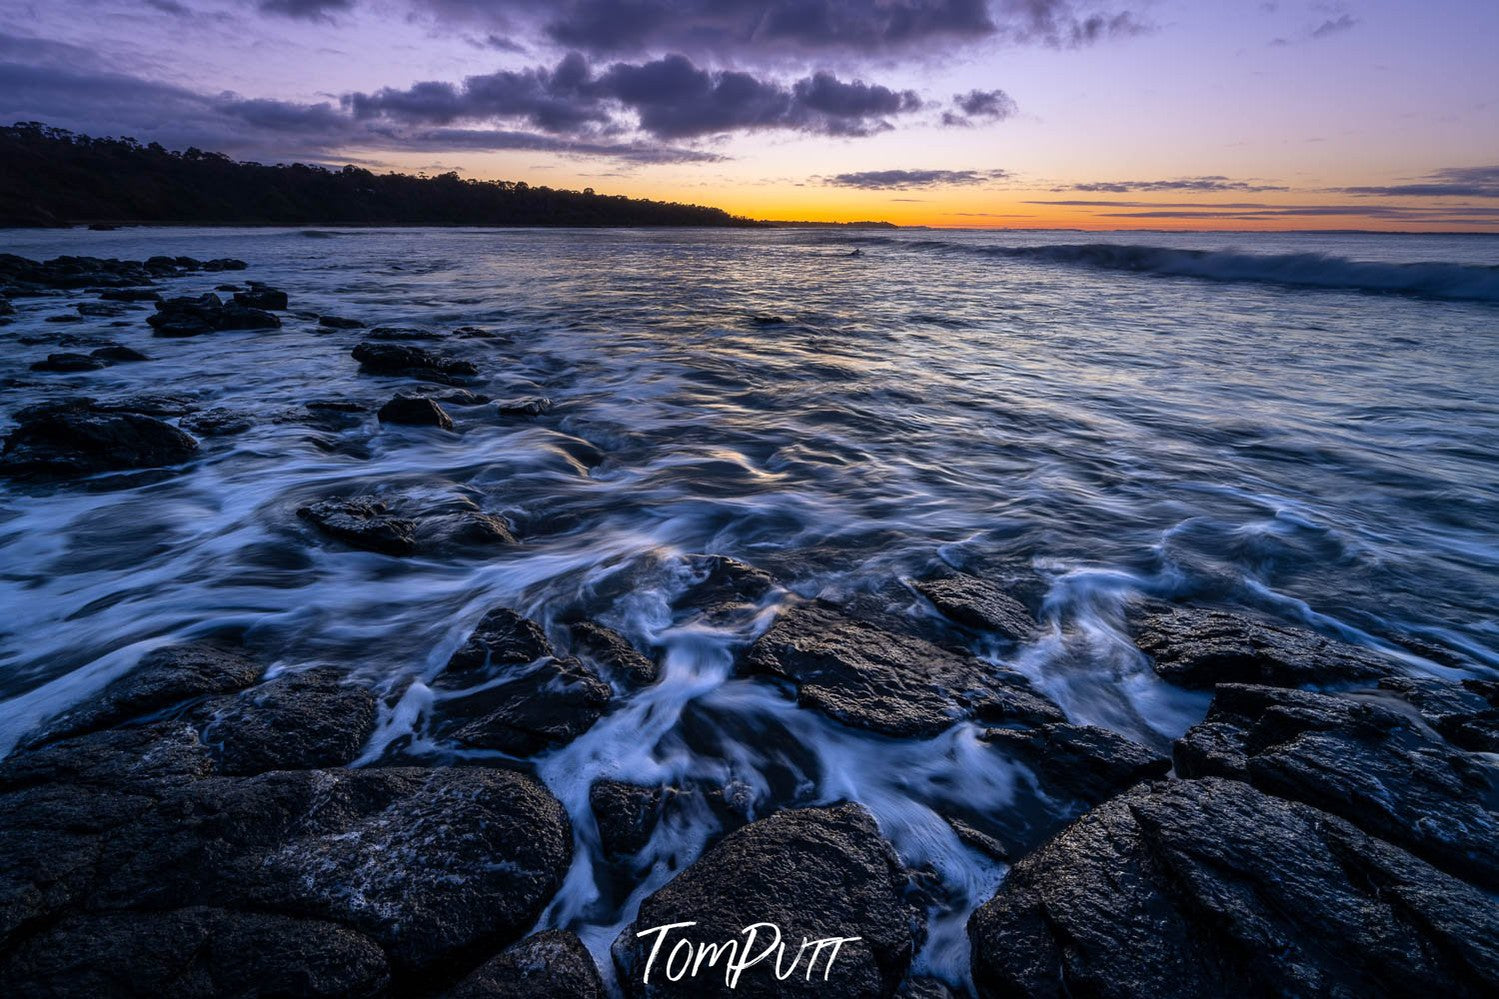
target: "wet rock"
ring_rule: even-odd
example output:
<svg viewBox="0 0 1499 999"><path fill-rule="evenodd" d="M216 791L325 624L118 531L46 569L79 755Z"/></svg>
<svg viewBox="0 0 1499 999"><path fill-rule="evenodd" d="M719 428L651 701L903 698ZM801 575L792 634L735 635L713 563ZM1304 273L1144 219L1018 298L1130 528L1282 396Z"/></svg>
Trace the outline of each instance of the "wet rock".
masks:
<svg viewBox="0 0 1499 999"><path fill-rule="evenodd" d="M71 916L26 941L0 962L0 981L11 999L34 997L128 995L207 999L227 995L342 997L379 995L388 985L389 968L382 950L366 937L330 922L206 907L193 907L162 912L91 913Z"/></svg>
<svg viewBox="0 0 1499 999"><path fill-rule="evenodd" d="M283 769L312 769L350 764L375 728L377 699L367 687L347 682L342 672L332 668L317 668L283 675L233 697L211 702L203 711L208 720L202 729L201 740L214 752L217 772L228 774L254 774Z"/></svg>
<svg viewBox="0 0 1499 999"><path fill-rule="evenodd" d="M160 301L162 297L158 291L150 288L120 288L103 290L100 294L99 298L106 301L129 302L153 302Z"/></svg>
<svg viewBox="0 0 1499 999"><path fill-rule="evenodd" d="M280 320L270 312L236 303L226 304L215 294L209 293L195 298L182 297L166 299L157 303L157 312L146 320L158 337L190 337L218 331L270 329L280 327Z"/></svg>
<svg viewBox="0 0 1499 999"><path fill-rule="evenodd" d="M361 372L380 375L412 375L427 377L435 375L447 377L465 377L477 375L479 369L470 362L455 359L406 344L365 341L356 346L352 352L353 358L360 363Z"/></svg>
<svg viewBox="0 0 1499 999"><path fill-rule="evenodd" d="M328 535L358 548L383 554L403 556L413 554L416 549L416 521L392 515L386 504L371 499L324 499L299 508L296 514Z"/></svg>
<svg viewBox="0 0 1499 999"><path fill-rule="evenodd" d="M1096 804L1144 780L1165 776L1171 767L1171 761L1143 746L1106 729L1092 726L1055 723L1027 729L989 729L982 738L1034 772L1048 793L1061 792L1090 804Z"/></svg>
<svg viewBox="0 0 1499 999"><path fill-rule="evenodd" d="M1175 747L1176 770L1183 776L1226 776L1245 779L1263 792L1305 803L1346 819L1365 831L1404 848L1445 871L1492 891L1499 891L1499 767L1487 756L1466 752L1429 733L1408 714L1371 698L1242 685L1221 685L1205 721L1187 732Z"/></svg>
<svg viewBox="0 0 1499 999"><path fill-rule="evenodd" d="M1012 859L1012 851L996 838L955 817L946 816L945 820L963 844L996 860L1007 862Z"/></svg>
<svg viewBox="0 0 1499 999"><path fill-rule="evenodd" d="M688 554L681 559L676 571L685 575L686 586L673 605L677 610L697 611L710 623L726 621L730 618L755 613L775 588L775 581L768 572L728 556L704 554Z"/></svg>
<svg viewBox="0 0 1499 999"><path fill-rule="evenodd" d="M501 401L496 404L496 410L501 416L518 417L532 417L542 415L550 411L552 407L552 401L545 397L533 396Z"/></svg>
<svg viewBox="0 0 1499 999"><path fill-rule="evenodd" d="M80 705L50 720L38 731L23 741L23 745L33 746L64 737L97 730L120 722L154 713L189 700L237 691L253 684L262 672L262 667L236 650L203 643L162 646L143 655L132 670L115 680Z"/></svg>
<svg viewBox="0 0 1499 999"><path fill-rule="evenodd" d="M589 802L599 830L601 845L607 858L631 857L645 847L659 821L666 792L662 787L645 787L614 780L600 780L590 787Z"/></svg>
<svg viewBox="0 0 1499 999"><path fill-rule="evenodd" d="M425 328L405 326L379 326L370 330L368 336L373 340L396 341L433 340L443 338L441 334Z"/></svg>
<svg viewBox="0 0 1499 999"><path fill-rule="evenodd" d="M905 980L895 994L896 999L954 999L954 994L946 984L936 979L925 977L912 977Z"/></svg>
<svg viewBox="0 0 1499 999"><path fill-rule="evenodd" d="M368 407L358 401L334 399L310 400L304 404L307 409L334 412L350 413L365 412Z"/></svg>
<svg viewBox="0 0 1499 999"><path fill-rule="evenodd" d="M120 412L135 413L152 416L180 416L197 410L197 403L191 396L173 393L145 393L135 395L100 401L92 403L91 408L99 412Z"/></svg>
<svg viewBox="0 0 1499 999"><path fill-rule="evenodd" d="M102 359L88 355L64 352L49 354L47 359L30 364L30 370L67 373L98 370L108 366Z"/></svg>
<svg viewBox="0 0 1499 999"><path fill-rule="evenodd" d="M110 344L90 351L90 355L94 358L111 363L149 361L150 357L142 352L126 346L115 344Z"/></svg>
<svg viewBox="0 0 1499 999"><path fill-rule="evenodd" d="M467 547L484 547L502 544L512 544L517 542L508 522L504 518L474 510L436 517L437 545L448 542Z"/></svg>
<svg viewBox="0 0 1499 999"><path fill-rule="evenodd" d="M11 431L0 450L0 474L22 477L62 478L89 475L107 471L170 466L190 460L197 453L197 441L178 429L151 417L133 413L98 412L90 404L68 403L30 408L16 415L21 425Z"/></svg>
<svg viewBox="0 0 1499 999"><path fill-rule="evenodd" d="M382 406L378 413L378 418L381 422L408 425L436 426L451 431L454 426L452 419L440 405L427 396L399 394Z"/></svg>
<svg viewBox="0 0 1499 999"><path fill-rule="evenodd" d="M331 315L319 315L317 319L318 326L327 329L361 329L365 327L363 321Z"/></svg>
<svg viewBox="0 0 1499 999"><path fill-rule="evenodd" d="M491 399L486 395L463 389L456 389L435 397L437 401L457 406L469 407L487 404Z"/></svg>
<svg viewBox="0 0 1499 999"><path fill-rule="evenodd" d="M863 806L846 804L781 812L730 833L696 862L642 902L636 921L617 938L612 951L621 982L631 995L752 996L889 996L901 982L924 935L924 915L906 899L906 876L898 860ZM679 939L718 945L731 940L744 942L743 929L761 921L779 925L786 948L783 967L799 956L802 967L778 981L772 957L745 970L731 991L725 979L724 960L674 984L665 977L664 960ZM825 951L809 981L805 966L812 949L797 953L804 938L860 937L843 945L829 968ZM656 936L638 937L636 933L687 920L696 923L666 938L647 977L646 965ZM756 953L771 942L763 936L755 945Z"/></svg>
<svg viewBox="0 0 1499 999"><path fill-rule="evenodd" d="M1264 621L1237 613L1192 608L1152 606L1133 621L1137 645L1152 659L1155 672L1168 682L1194 689L1209 689L1219 683L1252 683L1288 687L1370 681L1393 672L1394 664L1372 653L1320 636L1313 632Z"/></svg>
<svg viewBox="0 0 1499 999"><path fill-rule="evenodd" d="M244 291L233 292L233 302L245 308L260 310L286 310L288 306L288 297L285 291L261 285L255 285Z"/></svg>
<svg viewBox="0 0 1499 999"><path fill-rule="evenodd" d="M244 414L225 408L215 408L184 417L180 422L180 426L187 430L202 436L228 436L245 432L254 426L254 421Z"/></svg>
<svg viewBox="0 0 1499 999"><path fill-rule="evenodd" d="M120 316L126 311L123 306L104 302L85 302L77 304L75 307L80 316L92 318L112 318Z"/></svg>
<svg viewBox="0 0 1499 999"><path fill-rule="evenodd" d="M636 688L655 683L659 678L660 668L654 660L639 651L620 633L591 621L582 621L569 626L574 649L587 659L601 667L606 675L616 678L625 687Z"/></svg>
<svg viewBox="0 0 1499 999"><path fill-rule="evenodd" d="M155 274L147 265L137 262L80 256L62 256L42 262L0 252L0 287L6 288L10 297L43 294L53 290L70 290L90 287L111 288L133 287L152 283ZM179 267L173 262L165 273L175 273L191 268Z"/></svg>
<svg viewBox="0 0 1499 999"><path fill-rule="evenodd" d="M1416 858L1310 806L1275 799L1237 781L1206 779L1145 785L1091 811L1035 853L1016 863L995 897L969 920L974 985L981 996L1483 995L1499 986L1499 908L1492 899Z"/></svg>
<svg viewBox="0 0 1499 999"><path fill-rule="evenodd" d="M84 317L72 314L59 314L44 318L44 322L55 324L68 324L82 322Z"/></svg>
<svg viewBox="0 0 1499 999"><path fill-rule="evenodd" d="M1379 680L1379 687L1394 693L1417 709L1426 723L1453 745L1476 752L1499 753L1499 682L1477 679L1455 681L1410 677L1387 677Z"/></svg>
<svg viewBox="0 0 1499 999"><path fill-rule="evenodd" d="M576 935L569 931L547 930L512 945L491 959L462 981L450 994L451 999L548 999L605 999L607 993L591 956Z"/></svg>
<svg viewBox="0 0 1499 999"><path fill-rule="evenodd" d="M997 634L1011 641L1022 641L1035 630L1036 622L1024 605L989 581L972 576L960 575L952 577L915 582L911 585L946 617L969 628Z"/></svg>
<svg viewBox="0 0 1499 999"><path fill-rule="evenodd" d="M575 659L558 659L537 624L500 607L486 615L432 686L443 695L436 711L438 732L468 747L497 750L521 757L571 741L594 724L610 700L611 691L592 669Z"/></svg>
<svg viewBox="0 0 1499 999"><path fill-rule="evenodd" d="M932 736L964 718L1037 724L1066 721L1058 707L1035 692L1021 675L911 636L884 631L847 616L828 604L810 603L790 607L749 650L742 665L746 671L779 677L797 685L799 701L851 726L902 737Z"/></svg>
<svg viewBox="0 0 1499 999"><path fill-rule="evenodd" d="M182 719L98 730L58 739L0 761L0 790L15 790L50 785L63 785L98 788L117 793L155 794L164 783L180 784L203 779L214 773L213 759L193 726Z"/></svg>

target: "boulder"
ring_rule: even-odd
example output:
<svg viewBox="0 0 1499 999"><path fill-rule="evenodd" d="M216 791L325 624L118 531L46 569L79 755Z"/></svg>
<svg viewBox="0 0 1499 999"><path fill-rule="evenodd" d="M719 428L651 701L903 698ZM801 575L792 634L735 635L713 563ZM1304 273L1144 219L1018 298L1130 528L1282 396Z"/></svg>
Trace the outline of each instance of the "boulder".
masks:
<svg viewBox="0 0 1499 999"><path fill-rule="evenodd" d="M202 436L228 436L246 432L254 426L254 420L247 415L225 408L215 408L184 417L180 422L180 427Z"/></svg>
<svg viewBox="0 0 1499 999"><path fill-rule="evenodd" d="M589 792L589 802L599 830L601 846L606 857L613 859L632 856L645 847L658 823L667 791L661 787L646 787L613 780L599 780L592 785Z"/></svg>
<svg viewBox="0 0 1499 999"><path fill-rule="evenodd" d="M375 728L377 712L376 698L370 688L347 682L342 671L328 666L283 675L233 697L216 699L204 707L201 739L213 754L217 773L246 775L286 769L311 769L346 765L353 761Z"/></svg>
<svg viewBox="0 0 1499 999"><path fill-rule="evenodd" d="M907 877L895 854L863 806L844 804L779 812L730 833L685 870L642 902L636 919L616 940L612 953L626 994L637 996L888 996L900 985L924 936L924 914L907 899ZM780 927L784 978L778 981L774 955L745 969L732 988L727 980L728 953L676 982L668 980L664 963L680 940L723 947L731 941L737 953L747 927L766 921ZM859 937L842 945L835 956L801 947L804 940ZM752 950L757 954L772 942L769 930L762 930ZM695 925L668 931L648 931L684 921ZM654 944L660 950L647 969Z"/></svg>
<svg viewBox="0 0 1499 999"><path fill-rule="evenodd" d="M1267 796L1241 782L1210 778L1145 785L1092 810L1036 852L1016 863L996 895L969 920L974 986L982 997L1354 995L1486 995L1499 987L1499 907L1493 899L1412 856L1312 807Z"/></svg>
<svg viewBox="0 0 1499 999"><path fill-rule="evenodd" d="M454 426L452 419L440 405L429 397L418 395L398 394L382 406L377 415L380 422L409 425L435 426L451 431Z"/></svg>
<svg viewBox="0 0 1499 999"><path fill-rule="evenodd" d="M637 688L653 684L659 679L660 667L654 659L640 652L620 633L591 621L581 621L571 625L569 629L574 649L583 657L601 667L605 675L615 679L626 688Z"/></svg>
<svg viewBox="0 0 1499 999"><path fill-rule="evenodd" d="M312 524L324 533L357 548L389 555L403 556L412 554L416 551L415 521L392 515L384 503L367 499L352 498L322 500L299 508L296 515Z"/></svg>
<svg viewBox="0 0 1499 999"><path fill-rule="evenodd" d="M261 285L256 285L244 291L237 291L232 294L234 303L244 308L260 310L287 310L289 302L286 292Z"/></svg>
<svg viewBox="0 0 1499 999"><path fill-rule="evenodd" d="M1287 687L1372 681L1395 671L1395 664L1372 653L1307 631L1227 611L1152 605L1133 620L1136 643L1151 659L1155 672L1169 682L1192 689L1210 689L1217 683L1248 683Z"/></svg>
<svg viewBox="0 0 1499 999"><path fill-rule="evenodd" d="M1094 726L1051 723L1028 729L990 729L983 734L983 739L1032 771L1045 791L1054 796L1061 794L1094 805L1144 780L1166 776L1171 767L1171 760L1114 732Z"/></svg>
<svg viewBox="0 0 1499 999"><path fill-rule="evenodd" d="M497 413L503 416L514 417L533 417L545 414L552 409L552 401L546 397L532 396L499 401L495 404Z"/></svg>
<svg viewBox="0 0 1499 999"><path fill-rule="evenodd" d="M929 737L964 719L1040 724L1066 721L1059 708L1033 690L1020 673L990 665L964 653L939 647L917 637L885 631L846 615L832 605L816 602L791 606L749 650L742 664L744 671L771 675L795 683L800 702L850 726L902 737Z"/></svg>
<svg viewBox="0 0 1499 999"><path fill-rule="evenodd" d="M478 374L478 368L470 362L456 359L402 343L378 342L369 339L353 348L352 355L364 373L383 375L409 375L423 377L441 376L437 379L474 376Z"/></svg>
<svg viewBox="0 0 1499 999"><path fill-rule="evenodd" d="M226 305L216 294L207 293L196 298L182 297L167 299L157 302L157 312L146 320L158 337L190 337L218 331L280 328L280 320L271 313L235 302Z"/></svg>
<svg viewBox="0 0 1499 999"><path fill-rule="evenodd" d="M574 933L560 930L545 930L508 947L464 979L450 992L450 999L596 999L605 999L608 994L591 956Z"/></svg>
<svg viewBox="0 0 1499 999"><path fill-rule="evenodd" d="M1010 641L1022 641L1036 629L1036 622L1025 606L992 583L974 576L959 575L951 577L915 582L911 585L946 617L968 628L996 634Z"/></svg>

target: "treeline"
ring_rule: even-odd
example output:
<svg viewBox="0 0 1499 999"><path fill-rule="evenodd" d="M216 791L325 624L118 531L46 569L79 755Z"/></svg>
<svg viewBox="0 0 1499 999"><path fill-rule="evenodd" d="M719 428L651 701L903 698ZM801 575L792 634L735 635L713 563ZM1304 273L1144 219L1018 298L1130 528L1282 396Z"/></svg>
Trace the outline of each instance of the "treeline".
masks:
<svg viewBox="0 0 1499 999"><path fill-rule="evenodd" d="M336 169L304 164L272 165L235 161L224 155L192 148L180 152L126 138L95 138L31 122L0 128L0 226L53 225L86 222L252 224L551 226L749 226L759 224L713 208L531 186L523 182L470 180L448 173L433 177L374 172L353 166Z"/></svg>

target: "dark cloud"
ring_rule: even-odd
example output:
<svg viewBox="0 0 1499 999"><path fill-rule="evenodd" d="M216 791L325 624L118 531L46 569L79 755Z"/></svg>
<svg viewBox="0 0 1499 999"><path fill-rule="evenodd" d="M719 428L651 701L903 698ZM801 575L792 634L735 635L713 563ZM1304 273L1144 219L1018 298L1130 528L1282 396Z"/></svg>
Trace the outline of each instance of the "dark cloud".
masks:
<svg viewBox="0 0 1499 999"><path fill-rule="evenodd" d="M1311 30L1310 35L1313 39L1320 39L1352 29L1359 23L1357 19L1347 13L1343 13L1337 17L1328 19Z"/></svg>
<svg viewBox="0 0 1499 999"><path fill-rule="evenodd" d="M917 188L978 185L1002 179L1008 175L1004 170L993 170L892 169L844 173L820 179L828 186L848 187L869 190L905 190Z"/></svg>
<svg viewBox="0 0 1499 999"><path fill-rule="evenodd" d="M1234 180L1221 176L1205 176L1165 180L1094 182L1051 188L1055 191L1075 191L1101 193L1166 192L1173 191L1216 192L1267 192L1288 191L1287 187Z"/></svg>
<svg viewBox="0 0 1499 999"><path fill-rule="evenodd" d="M976 89L964 94L954 94L952 110L944 111L941 121L946 126L968 126L980 122L994 122L1006 120L1018 114L1018 107L1013 99L1002 90L980 90Z"/></svg>
<svg viewBox="0 0 1499 999"><path fill-rule="evenodd" d="M309 20L321 20L330 18L332 14L346 12L354 7L353 0L260 0L258 7L264 13L280 16Z"/></svg>
<svg viewBox="0 0 1499 999"><path fill-rule="evenodd" d="M1361 186L1336 189L1344 193L1358 196L1395 197L1464 197L1499 198L1499 165L1440 169L1417 182L1385 186Z"/></svg>
<svg viewBox="0 0 1499 999"><path fill-rule="evenodd" d="M181 17L190 17L193 12L183 4L174 0L146 0L146 5L161 12Z"/></svg>
<svg viewBox="0 0 1499 999"><path fill-rule="evenodd" d="M1100 218L1263 221L1308 218L1365 218L1386 221L1490 224L1499 219L1499 207L1444 207L1353 204L1297 204L1185 202L1163 203L1117 200L1038 200L1024 202L1033 205L1103 208L1112 210L1095 213Z"/></svg>
<svg viewBox="0 0 1499 999"><path fill-rule="evenodd" d="M890 128L887 118L921 108L917 94L859 81L843 81L823 71L787 86L740 71L713 71L699 67L682 54L640 63L617 62L596 73L579 53L570 53L553 69L538 68L469 77L461 84L423 82L402 90L388 88L372 93L353 93L342 100L356 118L439 125L518 119L544 132L586 139L638 129L660 139L689 139L740 131L783 129L830 135L866 135Z"/></svg>

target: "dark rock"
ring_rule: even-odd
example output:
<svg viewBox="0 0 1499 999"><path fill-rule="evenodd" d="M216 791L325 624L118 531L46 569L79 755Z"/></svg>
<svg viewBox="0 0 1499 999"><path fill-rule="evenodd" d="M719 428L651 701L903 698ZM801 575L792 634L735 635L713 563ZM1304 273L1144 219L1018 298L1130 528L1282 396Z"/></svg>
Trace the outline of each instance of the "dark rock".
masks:
<svg viewBox="0 0 1499 999"><path fill-rule="evenodd" d="M161 647L144 654L131 671L113 681L82 704L52 719L22 743L32 746L64 737L92 731L157 712L177 704L210 695L234 692L249 686L261 675L262 667L237 651L207 644L196 643Z"/></svg>
<svg viewBox="0 0 1499 999"><path fill-rule="evenodd" d="M617 678L624 687L636 688L655 683L659 678L660 668L654 660L639 651L620 633L591 621L582 621L569 626L574 648L589 660L602 667L606 675Z"/></svg>
<svg viewBox="0 0 1499 999"><path fill-rule="evenodd" d="M335 997L372 996L385 991L390 975L384 952L369 939L349 929L324 921L196 906L173 911L94 913L71 916L24 942L0 963L0 980L8 997L106 996L125 995L211 998L228 995Z"/></svg>
<svg viewBox="0 0 1499 999"><path fill-rule="evenodd" d="M431 340L441 339L442 335L426 328L397 326L379 326L370 330L368 336L373 340L396 341Z"/></svg>
<svg viewBox="0 0 1499 999"><path fill-rule="evenodd" d="M126 346L115 344L111 344L90 351L92 357L111 363L122 362L139 362L151 360L149 356L137 350Z"/></svg>
<svg viewBox="0 0 1499 999"><path fill-rule="evenodd" d="M1245 779L1264 792L1305 803L1346 819L1365 831L1404 848L1443 870L1493 891L1499 891L1499 769L1490 758L1456 748L1430 734L1409 715L1375 699L1265 687L1221 685L1205 721L1187 732L1175 746L1177 772L1184 776L1228 776Z"/></svg>
<svg viewBox="0 0 1499 999"><path fill-rule="evenodd" d="M514 342L511 337L488 330L484 328L470 325L457 327L453 331L453 335L457 338L494 340L506 343Z"/></svg>
<svg viewBox="0 0 1499 999"><path fill-rule="evenodd" d="M92 409L101 412L118 412L135 413L152 416L180 416L194 411L198 406L191 396L171 393L146 393L92 403Z"/></svg>
<svg viewBox="0 0 1499 999"><path fill-rule="evenodd" d="M464 979L450 994L451 999L605 999L607 993L591 956L576 935L569 931L547 930L512 945Z"/></svg>
<svg viewBox="0 0 1499 999"><path fill-rule="evenodd" d="M961 575L953 577L916 582L911 586L932 603L938 611L957 623L977 630L995 633L1011 641L1022 641L1035 630L1036 624L1026 607L992 583L977 577Z"/></svg>
<svg viewBox="0 0 1499 999"><path fill-rule="evenodd" d="M981 996L1485 995L1499 987L1499 908L1492 899L1407 854L1309 806L1269 797L1238 781L1207 779L1145 785L1097 808L1013 867L997 895L969 920L974 985Z"/></svg>
<svg viewBox="0 0 1499 999"><path fill-rule="evenodd" d="M883 631L819 602L794 606L782 613L773 627L750 648L742 664L747 671L773 675L797 684L799 701L848 725L902 737L930 737L964 718L1037 724L1066 721L1058 707L1036 693L1019 673L989 665L969 655L941 648L917 637Z"/></svg>
<svg viewBox="0 0 1499 999"><path fill-rule="evenodd" d="M954 999L954 993L941 981L925 977L910 977L895 991L895 999Z"/></svg>
<svg viewBox="0 0 1499 999"><path fill-rule="evenodd" d="M89 355L74 353L52 353L45 360L36 362L30 365L30 370L68 373L103 369L107 366L103 360Z"/></svg>
<svg viewBox="0 0 1499 999"><path fill-rule="evenodd" d="M285 769L309 769L347 765L355 758L374 729L376 718L376 698L368 688L346 682L342 671L327 667L286 674L231 698L210 702L204 713L209 718L200 736L216 757L216 770L226 774L253 774Z"/></svg>
<svg viewBox="0 0 1499 999"><path fill-rule="evenodd" d="M364 323L358 320L330 315L319 315L317 320L318 326L329 329L361 329L365 327Z"/></svg>
<svg viewBox="0 0 1499 999"><path fill-rule="evenodd" d="M120 288L101 291L100 296L101 300L124 302L153 302L160 301L162 297L158 291L150 288Z"/></svg>
<svg viewBox="0 0 1499 999"><path fill-rule="evenodd" d="M660 787L645 787L612 780L600 780L592 785L589 792L590 805L598 827L601 845L606 857L619 858L635 855L646 846L660 818L666 791Z"/></svg>
<svg viewBox="0 0 1499 999"><path fill-rule="evenodd" d="M960 841L970 848L1002 862L1009 862L1012 858L1011 851L997 839L975 828L963 820L949 816L945 819Z"/></svg>
<svg viewBox="0 0 1499 999"><path fill-rule="evenodd" d="M254 422L250 417L226 408L215 408L187 416L179 422L184 429L203 436L227 436L245 432L254 426Z"/></svg>
<svg viewBox="0 0 1499 999"><path fill-rule="evenodd" d="M784 811L731 832L698 860L643 902L635 921L615 942L613 952L621 982L632 996L889 996L903 979L924 934L924 916L906 897L906 876L897 858L862 805L845 805ZM803 965L778 982L774 956L746 969L731 991L722 961L674 984L667 980L663 963L678 939L718 945L731 940L744 943L743 928L762 922L772 922L781 929L786 965L795 957ZM859 937L843 945L830 965L825 951L813 975L806 974L809 957L797 951L804 938ZM696 924L667 936L645 981L651 949L659 933L640 938L636 933L688 920ZM763 934L754 946L757 953L771 942Z"/></svg>
<svg viewBox="0 0 1499 999"><path fill-rule="evenodd" d="M494 608L481 620L464 644L451 657L447 667L448 671L466 672L482 669L489 666L524 665L555 654L540 625L506 608Z"/></svg>
<svg viewBox="0 0 1499 999"><path fill-rule="evenodd" d="M447 521L446 526L439 524L440 541L446 540L462 546L475 546L482 547L500 544L514 544L516 540L508 522L502 517L473 510L438 518L439 522Z"/></svg>
<svg viewBox="0 0 1499 999"><path fill-rule="evenodd" d="M769 573L728 556L704 554L691 554L683 557L680 566L688 575L687 587L673 605L679 610L699 611L710 622L724 620L732 616L756 611L775 588L775 581Z"/></svg>
<svg viewBox="0 0 1499 999"><path fill-rule="evenodd" d="M467 407L482 405L488 403L491 399L486 395L463 389L456 389L435 397L437 401L453 405Z"/></svg>
<svg viewBox="0 0 1499 999"><path fill-rule="evenodd" d="M267 329L280 327L280 320L271 313L238 303L226 304L215 294L208 293L196 298L181 297L162 300L157 303L157 312L146 320L159 337L189 337L217 331Z"/></svg>
<svg viewBox="0 0 1499 999"><path fill-rule="evenodd" d="M85 302L77 304L75 307L80 316L95 318L112 318L122 315L125 310L123 306L104 302Z"/></svg>
<svg viewBox="0 0 1499 999"><path fill-rule="evenodd" d="M381 422L408 425L436 426L451 431L454 426L453 421L442 407L429 397L416 395L399 394L382 406L378 413L378 417Z"/></svg>
<svg viewBox="0 0 1499 999"><path fill-rule="evenodd" d="M90 404L68 403L30 408L16 415L20 425L9 433L0 452L0 474L30 477L71 477L135 468L150 468L179 464L193 458L197 450L197 441L178 429L151 417L132 413L98 412Z"/></svg>
<svg viewBox="0 0 1499 999"><path fill-rule="evenodd" d="M390 555L410 555L416 551L416 522L392 515L384 503L366 499L330 499L312 503L298 509L297 514L327 534L355 547Z"/></svg>
<svg viewBox="0 0 1499 999"><path fill-rule="evenodd" d="M267 310L286 310L288 306L288 297L285 291L263 286L256 286L244 291L237 291L233 293L233 301L237 304L248 309Z"/></svg>
<svg viewBox="0 0 1499 999"><path fill-rule="evenodd" d="M43 322L55 324L68 324L82 322L84 317L80 315L70 314L59 314L51 316L45 318Z"/></svg>
<svg viewBox="0 0 1499 999"><path fill-rule="evenodd" d="M552 403L550 399L543 397L522 397L496 403L496 410L500 415L516 417L532 417L542 415L550 411L552 407Z"/></svg>
<svg viewBox="0 0 1499 999"><path fill-rule="evenodd" d="M71 785L100 788L119 793L153 794L165 783L182 784L206 778L214 772L213 759L194 728L184 721L176 720L92 731L51 741L0 761L0 790L14 790L49 785Z"/></svg>
<svg viewBox="0 0 1499 999"><path fill-rule="evenodd" d="M1418 710L1424 720L1437 732L1454 745L1476 752L1499 753L1499 681L1468 679L1454 682L1429 678L1401 677L1387 677L1380 680L1379 688L1394 692Z"/></svg>
<svg viewBox="0 0 1499 999"><path fill-rule="evenodd" d="M455 359L405 344L365 341L355 347L351 353L363 372L381 375L404 375L462 377L478 375L478 368L470 362Z"/></svg>
<svg viewBox="0 0 1499 999"><path fill-rule="evenodd" d="M1137 617L1134 623L1136 643L1152 660L1156 673L1171 683L1194 689L1209 689L1219 683L1252 683L1289 687L1311 684L1338 684L1373 680L1393 672L1394 664L1367 651L1306 631L1225 611L1153 606Z"/></svg>
<svg viewBox="0 0 1499 999"><path fill-rule="evenodd" d="M1030 729L989 729L982 738L1033 771L1048 792L1060 791L1088 804L1096 804L1144 780L1165 776L1172 766L1170 760L1116 733L1093 726L1053 723Z"/></svg>
<svg viewBox="0 0 1499 999"><path fill-rule="evenodd" d="M365 412L368 407L361 403L349 400L325 399L308 401L304 404L307 409L349 413Z"/></svg>

